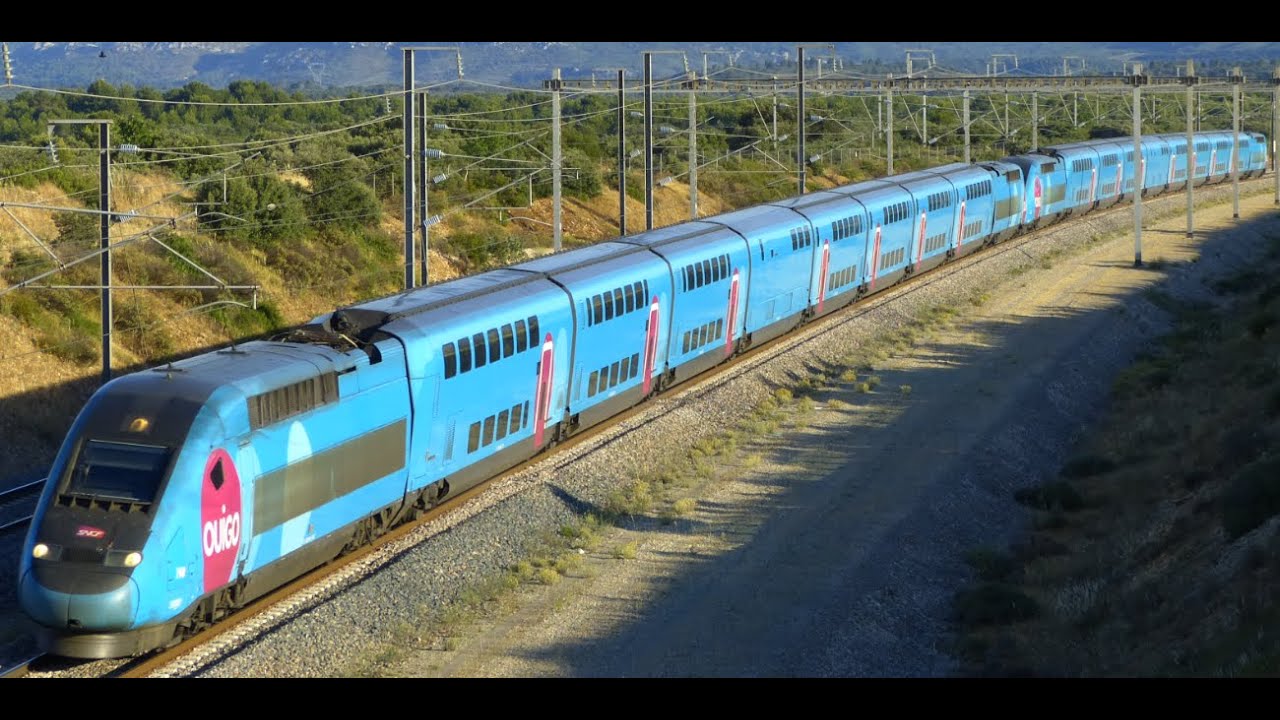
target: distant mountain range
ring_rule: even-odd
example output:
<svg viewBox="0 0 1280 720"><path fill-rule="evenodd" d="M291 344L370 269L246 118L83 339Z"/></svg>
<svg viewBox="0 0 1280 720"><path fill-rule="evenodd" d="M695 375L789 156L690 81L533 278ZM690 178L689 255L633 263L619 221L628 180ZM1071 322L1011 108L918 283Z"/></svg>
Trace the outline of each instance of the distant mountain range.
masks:
<svg viewBox="0 0 1280 720"><path fill-rule="evenodd" d="M15 83L45 87L83 87L100 78L110 83L172 88L196 81L218 88L240 79L262 80L281 87L373 87L402 85L403 46L456 46L461 50L464 78L480 82L527 87L539 86L558 67L566 79L596 74L606 83L621 66L635 82L641 77L641 54L648 50L683 50L691 69L702 72L704 57L710 68L732 65L788 75L795 71L795 43L744 42L664 43L614 42L464 42L460 43L338 42L142 42L8 43ZM1252 73L1267 72L1280 58L1280 43L1247 42L1189 43L1136 42L1132 43L1067 42L1041 43L863 43L833 43L844 68L904 75L908 49L918 71L930 64L928 49L938 69L984 73L994 54L1010 70L1016 61L1019 71L1041 74L1061 73L1065 64L1075 74L1111 74L1121 72L1129 60L1168 70L1190 58L1208 68L1247 64ZM456 78L458 70L455 52L426 51L418 53L416 76L418 85ZM653 60L655 77L670 77L683 69L681 57L662 53ZM805 52L812 57L831 54L812 47Z"/></svg>

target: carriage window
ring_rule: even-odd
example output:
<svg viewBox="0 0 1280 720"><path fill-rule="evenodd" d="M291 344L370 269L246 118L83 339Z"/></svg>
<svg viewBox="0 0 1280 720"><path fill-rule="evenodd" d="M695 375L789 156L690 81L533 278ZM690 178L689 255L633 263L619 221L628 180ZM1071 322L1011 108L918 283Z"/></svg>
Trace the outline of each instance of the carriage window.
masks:
<svg viewBox="0 0 1280 720"><path fill-rule="evenodd" d="M630 313L636 308L636 298L633 286L626 286L624 293L625 305L625 312Z"/></svg>
<svg viewBox="0 0 1280 720"><path fill-rule="evenodd" d="M507 324L501 328L503 357L509 357L514 354L515 350L514 336L511 325Z"/></svg>
<svg viewBox="0 0 1280 720"><path fill-rule="evenodd" d="M607 301L603 303L604 315L604 320L611 320L613 317L613 312L614 306L611 301Z"/></svg>
<svg viewBox="0 0 1280 720"><path fill-rule="evenodd" d="M509 410L502 410L498 416L496 430L496 439L501 440L508 434Z"/></svg>
<svg viewBox="0 0 1280 720"><path fill-rule="evenodd" d="M614 313L618 316L622 315L624 306L622 293L621 289L613 289L613 295Z"/></svg>
<svg viewBox="0 0 1280 720"><path fill-rule="evenodd" d="M636 295L636 307L640 308L644 306L646 301L644 286L639 282L634 283L634 288Z"/></svg>
<svg viewBox="0 0 1280 720"><path fill-rule="evenodd" d="M720 255L720 263L721 273L723 277L729 277L728 256L726 255Z"/></svg>
<svg viewBox="0 0 1280 720"><path fill-rule="evenodd" d="M456 350L453 343L448 343L443 346L444 372L446 379L454 377L457 371L457 365Z"/></svg>
<svg viewBox="0 0 1280 720"><path fill-rule="evenodd" d="M471 368L471 346L468 338L464 337L458 340L457 343L459 354L459 372L468 372Z"/></svg>
<svg viewBox="0 0 1280 720"><path fill-rule="evenodd" d="M483 333L475 333L472 338L474 349L474 366L477 368L483 367L486 363L485 341Z"/></svg>
<svg viewBox="0 0 1280 720"><path fill-rule="evenodd" d="M587 389L588 397L590 397L597 393L597 389L598 371L593 370L589 377Z"/></svg>
<svg viewBox="0 0 1280 720"><path fill-rule="evenodd" d="M538 347L540 342L539 335L539 328L537 316L532 316L528 318L530 342L530 347Z"/></svg>
<svg viewBox="0 0 1280 720"><path fill-rule="evenodd" d="M613 387L618 383L620 364L619 362L614 362L610 367L609 387Z"/></svg>
<svg viewBox="0 0 1280 720"><path fill-rule="evenodd" d="M480 439L481 425L479 421L471 425L469 429L468 442L468 447L467 452L473 452L479 447Z"/></svg>
<svg viewBox="0 0 1280 720"><path fill-rule="evenodd" d="M495 329L489 329L487 332L487 339L489 347L489 362L497 362L502 357L498 331Z"/></svg>
<svg viewBox="0 0 1280 720"><path fill-rule="evenodd" d="M514 324L515 337L517 352L523 352L528 348L526 332L525 321L521 320L517 320Z"/></svg>
<svg viewBox="0 0 1280 720"><path fill-rule="evenodd" d="M703 272L703 267L701 263L694 263L694 271L696 282L695 287L702 287L704 283Z"/></svg>
<svg viewBox="0 0 1280 720"><path fill-rule="evenodd" d="M522 427L521 423L522 417L522 406L518 404L512 408L511 423L511 427L510 432L513 433L517 432Z"/></svg>
<svg viewBox="0 0 1280 720"><path fill-rule="evenodd" d="M482 445L486 446L492 443L494 435L495 424L495 420L494 416L489 416L484 421Z"/></svg>

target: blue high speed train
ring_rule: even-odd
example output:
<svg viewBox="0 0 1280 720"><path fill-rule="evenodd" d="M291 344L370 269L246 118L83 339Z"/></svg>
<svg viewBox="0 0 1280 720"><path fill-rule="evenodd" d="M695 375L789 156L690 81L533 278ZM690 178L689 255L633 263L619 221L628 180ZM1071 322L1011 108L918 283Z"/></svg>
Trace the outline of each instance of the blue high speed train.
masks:
<svg viewBox="0 0 1280 720"><path fill-rule="evenodd" d="M302 573L574 434L757 345L909 277L1027 230L1132 198L1136 188L1154 195L1185 186L1190 155L1184 135L1144 137L1136 164L1131 139L1101 140L1057 146L993 162L948 165L813 193L629 236L339 309L287 333L121 377L103 385L78 415L57 455L21 553L19 587L20 606L43 628L42 646L53 654L85 658L137 655L172 644ZM1193 183L1221 182L1232 173L1232 133L1211 131L1194 136ZM1239 136L1240 173L1255 177L1266 169L1266 137L1250 133Z"/></svg>

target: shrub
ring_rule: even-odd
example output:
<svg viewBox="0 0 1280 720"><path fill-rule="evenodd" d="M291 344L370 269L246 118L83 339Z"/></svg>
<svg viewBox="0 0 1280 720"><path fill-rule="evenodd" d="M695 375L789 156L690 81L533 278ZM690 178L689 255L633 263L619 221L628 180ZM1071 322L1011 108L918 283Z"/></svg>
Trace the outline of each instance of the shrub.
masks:
<svg viewBox="0 0 1280 720"><path fill-rule="evenodd" d="M1260 525L1280 511L1280 455L1254 461L1240 469L1232 479L1223 495L1223 525L1229 537L1234 540Z"/></svg>
<svg viewBox="0 0 1280 720"><path fill-rule="evenodd" d="M953 606L957 620L965 625L974 626L1008 624L1036 617L1040 612L1039 603L1016 587L1008 584L987 582L974 589L960 592L956 595Z"/></svg>
<svg viewBox="0 0 1280 720"><path fill-rule="evenodd" d="M1113 470L1116 466L1115 462L1101 455L1084 455L1073 458L1066 463L1061 470L1061 475L1070 478L1082 478L1101 474Z"/></svg>
<svg viewBox="0 0 1280 720"><path fill-rule="evenodd" d="M1085 505L1083 497L1079 493L1072 485L1064 481L1051 481L1029 488L1020 489L1014 493L1015 500L1024 505L1033 508L1047 511L1057 509L1068 511L1074 511L1082 509Z"/></svg>
<svg viewBox="0 0 1280 720"><path fill-rule="evenodd" d="M1013 573L1017 566L1013 557L1008 552L986 548L978 548L967 553L965 557L966 562L974 569L980 579L990 582L997 582L1003 580Z"/></svg>

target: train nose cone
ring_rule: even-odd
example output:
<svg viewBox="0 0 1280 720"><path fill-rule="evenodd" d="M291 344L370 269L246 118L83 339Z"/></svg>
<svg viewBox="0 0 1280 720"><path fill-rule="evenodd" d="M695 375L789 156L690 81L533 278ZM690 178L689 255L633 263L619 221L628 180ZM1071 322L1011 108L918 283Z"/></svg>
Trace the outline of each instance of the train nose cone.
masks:
<svg viewBox="0 0 1280 720"><path fill-rule="evenodd" d="M50 565L33 567L26 572L20 582L19 597L23 609L33 620L51 629L76 632L107 632L128 629L133 625L139 608L137 584L127 574L67 566Z"/></svg>

